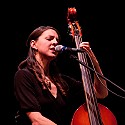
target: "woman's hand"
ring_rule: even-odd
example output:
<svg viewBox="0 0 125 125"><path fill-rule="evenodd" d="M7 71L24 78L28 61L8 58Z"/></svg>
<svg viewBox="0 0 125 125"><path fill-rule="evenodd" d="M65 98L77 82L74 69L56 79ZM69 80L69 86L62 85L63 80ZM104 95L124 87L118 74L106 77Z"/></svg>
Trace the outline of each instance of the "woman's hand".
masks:
<svg viewBox="0 0 125 125"><path fill-rule="evenodd" d="M86 51L92 59L94 62L98 63L98 62L90 46L89 42L83 42L81 43L80 44L80 48L86 50Z"/></svg>

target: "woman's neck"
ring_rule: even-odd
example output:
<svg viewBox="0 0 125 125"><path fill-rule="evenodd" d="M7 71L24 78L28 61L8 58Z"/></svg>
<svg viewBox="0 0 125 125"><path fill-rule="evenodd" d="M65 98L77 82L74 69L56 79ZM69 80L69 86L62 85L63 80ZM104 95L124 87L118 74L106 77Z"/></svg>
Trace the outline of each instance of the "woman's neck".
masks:
<svg viewBox="0 0 125 125"><path fill-rule="evenodd" d="M47 76L49 76L49 63L50 63L47 59L43 58L40 57L36 55L36 59L40 66L44 71L44 75Z"/></svg>

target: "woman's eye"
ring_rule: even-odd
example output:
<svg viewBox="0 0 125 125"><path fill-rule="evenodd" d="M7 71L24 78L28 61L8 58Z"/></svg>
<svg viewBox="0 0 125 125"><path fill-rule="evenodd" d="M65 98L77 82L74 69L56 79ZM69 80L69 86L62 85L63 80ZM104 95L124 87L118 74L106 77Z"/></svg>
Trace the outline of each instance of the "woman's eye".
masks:
<svg viewBox="0 0 125 125"><path fill-rule="evenodd" d="M59 42L59 39L54 37L55 36L49 36L51 37L47 37L46 40L50 41L54 39L56 39L57 42Z"/></svg>
<svg viewBox="0 0 125 125"><path fill-rule="evenodd" d="M47 40L49 41L53 40L49 38Z"/></svg>
<svg viewBox="0 0 125 125"><path fill-rule="evenodd" d="M50 41L54 39L54 37L52 36L45 38Z"/></svg>

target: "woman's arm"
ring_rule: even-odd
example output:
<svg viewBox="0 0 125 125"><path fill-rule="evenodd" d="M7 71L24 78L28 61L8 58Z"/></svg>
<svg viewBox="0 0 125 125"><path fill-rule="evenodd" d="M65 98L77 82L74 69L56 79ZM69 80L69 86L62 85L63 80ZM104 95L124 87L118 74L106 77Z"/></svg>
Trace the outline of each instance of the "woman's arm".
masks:
<svg viewBox="0 0 125 125"><path fill-rule="evenodd" d="M27 115L31 121L32 123L32 125L58 125L45 117L43 116L42 116L40 112L28 112Z"/></svg>
<svg viewBox="0 0 125 125"><path fill-rule="evenodd" d="M104 79L100 77L98 78L96 74L94 74L94 87L97 98L104 98L108 95L108 91L106 87L107 87L106 79L105 81ZM82 42L80 45L80 47L86 50L91 58L95 68L96 72L100 73L103 77L103 74L98 62L97 59L94 54L90 47L89 42Z"/></svg>

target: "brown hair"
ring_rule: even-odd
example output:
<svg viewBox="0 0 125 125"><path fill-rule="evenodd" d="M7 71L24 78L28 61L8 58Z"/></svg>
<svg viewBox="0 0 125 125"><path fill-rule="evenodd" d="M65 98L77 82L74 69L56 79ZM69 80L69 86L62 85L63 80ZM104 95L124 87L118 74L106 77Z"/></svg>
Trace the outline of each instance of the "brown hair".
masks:
<svg viewBox="0 0 125 125"><path fill-rule="evenodd" d="M44 70L42 66L41 66L37 60L36 61L35 54L36 50L35 50L32 48L31 48L29 44L30 44L31 40L37 40L42 33L48 29L52 29L56 31L58 35L59 35L58 31L54 28L50 26L41 26L37 28L32 32L31 33L28 38L26 42L26 45L29 46L29 50L27 58L24 60L19 64L18 69L27 68L34 73L39 82L41 82L41 83L43 87L43 88L47 88L48 90L49 86L47 86L47 85L44 78L45 78L44 73L43 74ZM67 89L67 84L65 84L65 82L61 77L57 68L56 63L56 59L52 60L49 67L50 73L50 75L54 83L55 84L56 84L58 88L59 88L63 95L66 95L66 92L68 88Z"/></svg>
<svg viewBox="0 0 125 125"><path fill-rule="evenodd" d="M32 39L33 40L37 40L41 34L45 31L49 29L52 29L56 31L60 39L60 36L58 30L51 26L41 26L32 31L28 38L26 42L26 46L30 46L29 45Z"/></svg>

